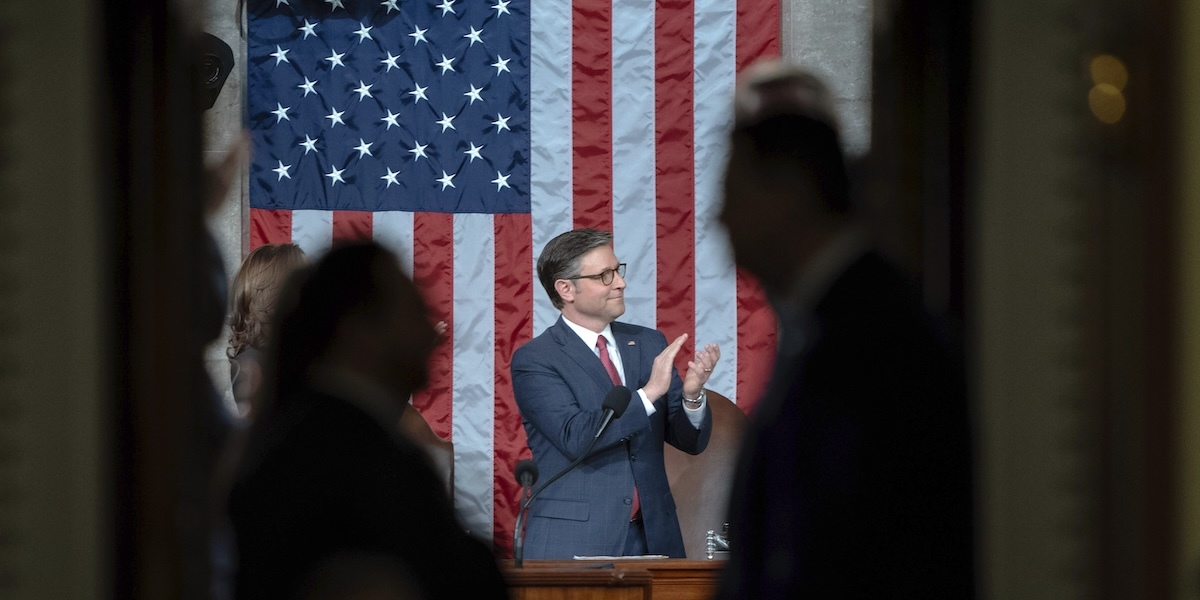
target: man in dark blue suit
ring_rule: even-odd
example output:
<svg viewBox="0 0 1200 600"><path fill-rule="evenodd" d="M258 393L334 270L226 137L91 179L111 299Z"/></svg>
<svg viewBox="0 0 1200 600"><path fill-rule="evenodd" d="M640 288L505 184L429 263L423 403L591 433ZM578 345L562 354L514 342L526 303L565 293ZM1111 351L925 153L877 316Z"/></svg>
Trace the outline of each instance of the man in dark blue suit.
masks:
<svg viewBox="0 0 1200 600"><path fill-rule="evenodd" d="M757 276L771 298L781 324L780 346L771 382L748 427L731 500L730 531L731 553L717 597L721 599L844 598L969 598L973 596L972 488L970 430L961 359L925 311L917 287L866 240L853 215L830 95L822 83L806 71L775 63L753 68L738 86L722 219L729 232L737 263Z"/></svg>
<svg viewBox="0 0 1200 600"><path fill-rule="evenodd" d="M681 380L672 363L687 337L685 333L668 345L662 332L616 321L624 312L625 265L615 258L611 233L581 228L560 235L546 245L537 263L538 277L561 316L553 326L515 352L511 364L515 398L522 415L530 449L542 475L548 477L567 467L586 450L603 420L603 398L618 384L635 390L628 410L608 427L584 462L546 489L532 502L525 539L525 558L569 558L575 555L630 555L659 554L684 558L684 545L663 462L663 442L695 455L706 447L711 431L711 412L702 389L719 358L719 348L712 343L696 353Z"/></svg>

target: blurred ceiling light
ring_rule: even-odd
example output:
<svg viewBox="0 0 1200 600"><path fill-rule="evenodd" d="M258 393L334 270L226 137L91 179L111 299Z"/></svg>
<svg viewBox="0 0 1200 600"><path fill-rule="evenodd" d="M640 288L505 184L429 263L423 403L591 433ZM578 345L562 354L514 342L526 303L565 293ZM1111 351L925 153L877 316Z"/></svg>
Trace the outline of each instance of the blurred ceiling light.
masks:
<svg viewBox="0 0 1200 600"><path fill-rule="evenodd" d="M1090 90L1088 97L1088 101L1091 112L1099 121L1108 124L1113 124L1119 121L1123 116L1126 106L1125 98L1119 89L1114 85L1107 83L1099 83Z"/></svg>
<svg viewBox="0 0 1200 600"><path fill-rule="evenodd" d="M1103 54L1095 57L1091 62L1090 71L1094 85L1106 84L1113 86L1118 92L1123 91L1128 81L1128 73L1126 67L1120 59L1108 54Z"/></svg>

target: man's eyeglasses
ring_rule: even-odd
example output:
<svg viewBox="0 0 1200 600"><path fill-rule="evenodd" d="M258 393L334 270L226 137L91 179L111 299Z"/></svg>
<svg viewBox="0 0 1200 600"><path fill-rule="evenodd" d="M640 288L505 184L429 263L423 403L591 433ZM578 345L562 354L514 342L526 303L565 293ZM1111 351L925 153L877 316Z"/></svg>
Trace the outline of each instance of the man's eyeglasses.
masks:
<svg viewBox="0 0 1200 600"><path fill-rule="evenodd" d="M597 279L604 285L610 285L614 279L614 274L618 275L624 279L626 271L626 263L619 263L615 269L607 269L597 274L585 275L581 275L565 278L570 280L581 279Z"/></svg>

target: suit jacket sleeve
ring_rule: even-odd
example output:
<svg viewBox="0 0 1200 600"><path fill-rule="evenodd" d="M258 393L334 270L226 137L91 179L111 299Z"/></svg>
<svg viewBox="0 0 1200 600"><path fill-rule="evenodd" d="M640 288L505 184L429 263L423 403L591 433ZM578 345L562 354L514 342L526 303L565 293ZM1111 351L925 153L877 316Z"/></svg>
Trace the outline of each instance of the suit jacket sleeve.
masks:
<svg viewBox="0 0 1200 600"><path fill-rule="evenodd" d="M511 365L515 398L523 418L539 432L566 458L573 461L586 451L603 419L602 399L612 387L597 360L592 356L605 379L598 381L588 375L586 364L564 353L564 349L543 347L539 344L529 344L514 352ZM617 444L636 432L649 429L650 425L638 399L634 398L629 408L621 418L614 419L596 445L595 452Z"/></svg>
<svg viewBox="0 0 1200 600"><path fill-rule="evenodd" d="M712 420L711 409L706 402L704 409L704 416L699 428L695 427L688 418L683 403L682 381L677 370L673 368L670 387L664 396L654 401L657 411L665 411L666 425L664 432L664 441L682 451L692 454L698 454L706 448L712 429ZM645 330L647 337L653 340L654 344L644 344L641 357L645 364L641 371L645 379L632 387L636 389L647 383L654 359L668 345L665 335L656 330Z"/></svg>
<svg viewBox="0 0 1200 600"><path fill-rule="evenodd" d="M560 321L545 335L519 349L512 358L514 394L522 416L565 456L573 460L586 450L603 418L602 400L612 386L599 361L587 346ZM654 419L665 419L661 439L688 453L699 453L706 446L711 429L711 412L707 407L701 429L695 428L687 418L682 405L682 382L677 373L673 373L670 388L664 396L654 401L657 413ZM613 332L621 349L627 387L635 391L647 383L654 358L667 346L665 336L659 331L614 322ZM655 429L639 398L635 397L622 417L613 420L597 444L595 453L629 438L647 435Z"/></svg>

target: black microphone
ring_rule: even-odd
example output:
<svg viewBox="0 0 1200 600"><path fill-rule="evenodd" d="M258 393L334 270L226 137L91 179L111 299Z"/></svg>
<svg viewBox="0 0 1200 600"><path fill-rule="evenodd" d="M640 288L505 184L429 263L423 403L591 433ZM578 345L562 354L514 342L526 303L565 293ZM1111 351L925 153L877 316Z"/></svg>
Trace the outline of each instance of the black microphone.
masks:
<svg viewBox="0 0 1200 600"><path fill-rule="evenodd" d="M538 469L536 463L529 459L525 459L518 462L515 467L514 472L514 476L517 482L526 490L536 483L538 476Z"/></svg>
<svg viewBox="0 0 1200 600"><path fill-rule="evenodd" d="M606 396L603 401L603 415L602 422L595 435L584 452L579 455L573 462L530 493L520 505L514 529L514 566L520 569L523 565L523 527L528 507L534 498L545 488L581 463L591 452L599 438L614 418L619 418L627 409L633 393L625 386L615 386ZM531 461L526 460L518 463L513 474L524 487L522 476L527 476L532 467L532 478L529 485L535 482L537 477L537 468ZM529 463L529 467L522 467L523 463Z"/></svg>
<svg viewBox="0 0 1200 600"><path fill-rule="evenodd" d="M522 487L522 500L514 529L514 541L513 545L514 557L514 564L518 567L522 566L523 556L523 540L522 529L526 508L525 500L531 496L530 489L537 480L538 476L538 469L534 461L527 459L518 462L514 469L514 476L516 480Z"/></svg>
<svg viewBox="0 0 1200 600"><path fill-rule="evenodd" d="M626 386L616 386L607 394L603 401L603 417L602 422L593 439L598 439L603 432L608 426L612 419L621 417L631 402L632 393Z"/></svg>

